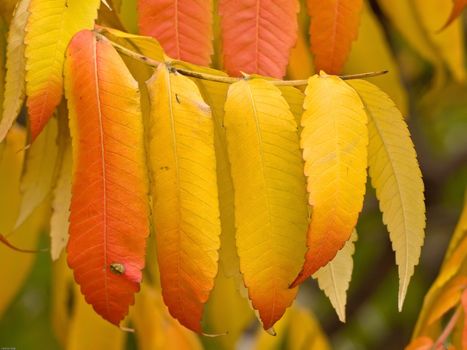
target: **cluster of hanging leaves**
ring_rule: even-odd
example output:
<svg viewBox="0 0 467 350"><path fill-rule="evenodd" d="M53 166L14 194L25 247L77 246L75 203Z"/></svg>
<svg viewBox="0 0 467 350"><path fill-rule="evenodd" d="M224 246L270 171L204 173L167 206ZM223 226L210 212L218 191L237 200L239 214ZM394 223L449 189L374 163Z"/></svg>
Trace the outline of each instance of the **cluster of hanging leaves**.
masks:
<svg viewBox="0 0 467 350"><path fill-rule="evenodd" d="M171 315L189 329L201 333L206 301L214 296L219 267L247 296L266 330L271 329L295 299L299 285L312 275L331 301L342 321L345 317L345 296L351 276L356 226L366 192L367 167L395 252L400 277L399 304L400 309L423 244L425 221L423 184L412 141L401 113L388 96L376 86L364 80L344 80L335 74L341 74L359 29L361 16L368 16L367 4L360 0L332 1L307 1L311 49L317 74L298 84L305 86L304 92L282 79L289 63L303 55L304 37L296 14L303 15L298 1L242 1L218 0L218 16L213 16L213 2L194 0L176 1L138 0L138 30L143 36L95 25L99 10L100 24L123 25L125 1L107 1L105 6L98 0L21 0L5 2L16 6L10 19L11 7L2 12L9 23L0 132L0 153L13 158L24 155L24 167L4 180L10 192L18 181L22 193L2 195L1 201L19 200L18 208L1 232L7 236L30 225L44 225L33 219L53 191L50 225L52 259L57 260L66 246L67 261L86 301L104 318L117 326L127 314L141 283L148 237L153 227L156 244L147 248L157 251L161 293ZM26 101L29 137L15 136L15 121ZM225 71L209 68L218 33L222 39L222 53L217 56ZM453 19L463 5L460 1L453 11ZM27 152L15 152L27 143Z"/></svg>
<svg viewBox="0 0 467 350"><path fill-rule="evenodd" d="M467 257L466 249L467 245L467 195L464 202L464 207L448 248L438 276L425 297L422 309L413 334L411 343L407 346L407 350L450 349L465 349L467 345Z"/></svg>

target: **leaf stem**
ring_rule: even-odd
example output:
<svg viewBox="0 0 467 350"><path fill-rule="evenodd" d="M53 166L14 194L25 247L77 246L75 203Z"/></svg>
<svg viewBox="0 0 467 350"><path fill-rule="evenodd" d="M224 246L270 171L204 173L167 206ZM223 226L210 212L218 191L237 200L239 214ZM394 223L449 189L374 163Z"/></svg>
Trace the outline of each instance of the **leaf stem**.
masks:
<svg viewBox="0 0 467 350"><path fill-rule="evenodd" d="M122 54L132 58L155 68L159 65L165 63L172 71L182 75L194 78L222 83L231 84L240 81L254 78L245 73L243 77L233 77L203 73L183 68L173 67L170 62L159 62L116 43L109 39L99 32L95 32L98 40L106 40L118 51ZM344 80L369 78L379 76L388 73L387 69L380 71L370 72L348 75L340 75L339 77ZM269 82L277 86L304 86L308 84L308 79L302 80L272 80Z"/></svg>

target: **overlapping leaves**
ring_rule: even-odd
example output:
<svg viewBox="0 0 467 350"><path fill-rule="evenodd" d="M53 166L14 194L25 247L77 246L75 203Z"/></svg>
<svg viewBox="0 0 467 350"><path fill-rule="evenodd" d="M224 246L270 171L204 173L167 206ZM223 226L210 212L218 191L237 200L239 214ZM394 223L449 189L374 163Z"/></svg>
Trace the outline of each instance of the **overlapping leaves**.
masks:
<svg viewBox="0 0 467 350"><path fill-rule="evenodd" d="M25 73L32 144L26 155L28 162L22 180L24 206L17 222L18 227L45 200L54 186L53 257L57 259L67 239L67 260L86 299L102 317L117 325L125 317L142 280L147 236L153 219L162 294L170 313L188 328L202 333L201 319L215 281L221 247L226 275L239 277L265 329L271 329L295 299L298 285L313 273L344 320L345 294L351 274L352 235L364 198L367 165L396 254L401 279L400 306L423 243L424 215L423 186L413 146L402 116L384 93L367 82L348 82L323 72L308 79L305 96L294 87L276 86L276 80L244 74L245 79L231 79L221 72L169 59L154 40L113 30L81 31L68 43L75 32L91 26L99 2L88 2L68 29L61 25L73 16L78 2L21 0L13 18L8 53L7 88L0 136L6 133L19 112L25 87L11 79L12 72ZM244 70L282 78L289 51L295 39L297 3L282 8L273 1L270 8L238 2L245 24L234 29L229 22L236 11L232 4L222 3L225 63L228 70L237 76ZM348 4L341 2L332 23L341 25L348 18L352 31L344 44L334 37L336 48L319 59L332 62L329 72L340 71L358 27L358 12L347 18ZM56 145L57 134L68 137L54 119L46 125L62 96L62 64L65 59L65 90L69 111L57 111L57 120L68 114L71 137L71 152L65 141ZM196 38L190 36L175 56L161 38L161 42L168 53L186 61L200 54L203 65L209 61L210 47L205 43L195 53ZM165 15L164 20L182 34L182 24ZM287 24L282 38L275 35L280 19ZM269 58L266 49L273 45L279 60ZM123 60L116 49L141 62ZM148 71L155 74L145 85L142 78ZM48 25L54 27L50 38L43 34ZM315 7L319 18L330 11ZM52 55L45 55L43 48L53 46ZM150 1L140 1L140 9L150 5ZM326 25L317 21L312 32ZM168 7L184 18L187 13ZM147 18L142 18L142 26L150 25ZM51 22L56 16L63 21Z"/></svg>

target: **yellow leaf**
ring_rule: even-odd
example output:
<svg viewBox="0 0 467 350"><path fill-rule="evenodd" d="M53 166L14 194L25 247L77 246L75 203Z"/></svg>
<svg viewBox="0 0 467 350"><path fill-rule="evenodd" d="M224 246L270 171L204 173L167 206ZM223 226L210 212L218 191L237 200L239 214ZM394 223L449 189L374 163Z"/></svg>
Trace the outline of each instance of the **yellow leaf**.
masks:
<svg viewBox="0 0 467 350"><path fill-rule="evenodd" d="M382 28L366 2L365 1L361 17L361 21L358 39L354 43L345 67L345 73L356 73L372 71L388 70L390 72L382 76L371 78L369 80L389 94L406 117L408 110L407 93L401 81L401 72L388 44Z"/></svg>
<svg viewBox="0 0 467 350"><path fill-rule="evenodd" d="M282 315L295 297L297 289L289 289L290 284L302 265L305 248L306 229L308 216L306 203L305 182L300 154L296 122L285 100L277 87L262 79L253 79L249 81L239 81L230 86L225 107L225 124L228 150L235 193L235 219L237 231L236 238L241 270L253 307L258 310L265 329L269 329Z"/></svg>
<svg viewBox="0 0 467 350"><path fill-rule="evenodd" d="M135 332L138 342L138 349L145 350L203 350L202 345L196 334L183 327L175 320L170 315L167 309L163 303L160 290L151 286L146 282L141 283L141 290L136 296L135 306L131 309L130 313L131 321L135 328Z"/></svg>
<svg viewBox="0 0 467 350"><path fill-rule="evenodd" d="M26 91L28 98L27 102L32 140L36 138L52 115L55 109L60 102L63 94L63 68L66 48L74 34L83 29L92 29L101 0L31 0L29 11L30 15L26 29L26 35L24 41L26 45L25 53L26 61Z"/></svg>
<svg viewBox="0 0 467 350"><path fill-rule="evenodd" d="M57 121L54 117L47 126L44 131L26 152L24 169L21 181L21 186L22 198L20 211L16 223L16 227L20 226L28 216L32 213L34 209L42 203L50 192L53 186L55 178L56 164L58 149L56 142L58 130Z"/></svg>
<svg viewBox="0 0 467 350"><path fill-rule="evenodd" d="M383 215L383 222L387 225L393 248L396 254L396 262L399 267L399 309L401 309L404 301L410 279L419 260L421 248L424 238L425 218L424 187L413 144L410 138L409 132L401 114L387 95L371 83L361 80L353 80L348 83L357 91L365 105L369 121L369 149L368 153L369 172Z"/></svg>
<svg viewBox="0 0 467 350"><path fill-rule="evenodd" d="M24 129L14 126L4 142L0 146L0 233L5 235L15 246L26 249L35 249L37 245L39 235L43 227L44 219L47 209L46 204L36 209L33 213L18 229L14 230L13 229L19 208L21 198L19 188L19 182L23 161L25 140L26 134ZM35 254L18 253L3 245L0 245L0 273L4 281L8 281L8 283L2 283L2 288L0 288L0 317L8 306L24 282L32 266L35 259Z"/></svg>
<svg viewBox="0 0 467 350"><path fill-rule="evenodd" d="M421 56L430 63L439 68L441 60L433 45L427 36L421 25L419 17L413 1L403 0L378 0L379 3L384 13L389 19L395 27L416 51Z"/></svg>
<svg viewBox="0 0 467 350"><path fill-rule="evenodd" d="M425 31L425 35L431 40L435 49L440 55L447 66L450 72L457 81L462 82L466 79L464 44L464 31L462 21L456 21L442 31L438 31L444 26L446 20L449 16L452 8L452 2L443 0L415 0L414 5L418 13L422 26Z"/></svg>
<svg viewBox="0 0 467 350"><path fill-rule="evenodd" d="M162 288L165 303L169 308L170 313L189 329L201 332L201 319L204 305L214 284L214 280L218 270L218 252L220 245L220 227L213 129L213 123L209 106L204 102L195 84L188 78L177 74L169 73L165 65L160 65L155 75L148 83L151 99L150 143L151 163L153 178L152 192L153 196L153 211Z"/></svg>
<svg viewBox="0 0 467 350"><path fill-rule="evenodd" d="M238 290L237 281L233 278L227 278L221 270L216 279L215 287L206 306L205 321L210 333L216 334L227 333L222 336L206 340L210 344L214 344L216 349L227 349L232 350L236 349L236 345L242 334L255 318L255 316L249 305L248 300L241 296Z"/></svg>
<svg viewBox="0 0 467 350"><path fill-rule="evenodd" d="M51 320L54 333L61 346L65 347L68 337L70 323L73 315L73 302L75 298L74 294L75 290L72 270L68 266L66 260L66 255L62 254L58 260L54 261L52 266L53 270L52 287L52 299Z"/></svg>
<svg viewBox="0 0 467 350"><path fill-rule="evenodd" d="M288 349L293 350L297 349L304 350L331 350L330 345L318 322L312 313L304 309L297 307L292 307L277 324L277 336L273 337L261 331L257 333L254 350L273 350Z"/></svg>
<svg viewBox="0 0 467 350"><path fill-rule="evenodd" d="M53 191L54 195L52 206L53 211L50 222L51 252L52 260L57 260L68 242L69 232L68 234L70 210L71 198L72 176L72 159L71 144L68 142L61 151L63 153L60 167L57 182Z"/></svg>
<svg viewBox="0 0 467 350"><path fill-rule="evenodd" d="M330 261L349 239L354 228L363 205L366 177L368 136L367 131L367 118L361 101L356 92L337 76L329 76L322 72L321 76L316 75L310 78L305 92L304 113L301 122L303 129L301 133L301 146L305 163L305 174L307 178L308 201L312 209L311 221L308 230L307 250L305 265L292 285L297 285Z"/></svg>
<svg viewBox="0 0 467 350"><path fill-rule="evenodd" d="M8 35L8 40L6 56L6 72L4 94L4 98L2 106L2 117L0 123L0 142L2 142L18 115L23 104L25 95L25 68L24 47L25 28L29 15L28 8L31 0L19 0L10 27Z"/></svg>
<svg viewBox="0 0 467 350"><path fill-rule="evenodd" d="M464 206L459 220L457 224L453 235L450 241L445 257L443 265L447 262L452 254L457 251L461 241L467 236L467 190L464 197ZM465 254L467 254L467 250L465 250Z"/></svg>
<svg viewBox="0 0 467 350"><path fill-rule="evenodd" d="M66 350L98 349L115 350L121 350L125 349L126 333L114 325L100 317L93 309L90 305L86 303L83 296L80 292L77 284L74 293L74 306L73 317L70 323Z"/></svg>
<svg viewBox="0 0 467 350"><path fill-rule="evenodd" d="M347 292L352 275L353 267L353 261L352 257L355 250L354 243L357 239L357 232L354 231L351 237L344 246L328 264L318 270L313 276L313 278L317 279L320 289L324 291L336 311L341 322L345 322L345 309L347 298Z"/></svg>

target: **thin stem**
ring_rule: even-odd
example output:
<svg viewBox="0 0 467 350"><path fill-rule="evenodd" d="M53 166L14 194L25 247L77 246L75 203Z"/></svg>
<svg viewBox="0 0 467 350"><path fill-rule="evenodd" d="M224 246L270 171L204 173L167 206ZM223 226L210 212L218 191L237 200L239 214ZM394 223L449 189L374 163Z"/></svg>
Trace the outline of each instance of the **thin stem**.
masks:
<svg viewBox="0 0 467 350"><path fill-rule="evenodd" d="M198 72L183 68L177 68L169 65L171 63L166 63L170 68L173 71L182 75L194 78L222 83L231 84L240 81L240 80L251 79L252 77L246 74L242 77L230 77ZM99 40L104 40L108 42L118 51L123 54L148 65L152 67L156 67L162 63L143 55L128 49L114 42L98 32L95 33ZM374 77L386 74L387 70L372 72L339 76L342 80L359 79ZM272 80L269 82L277 86L304 86L308 84L308 80Z"/></svg>

